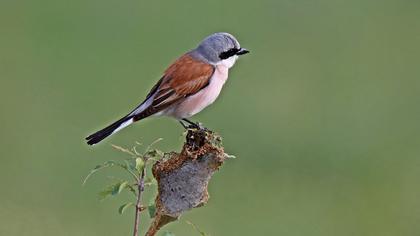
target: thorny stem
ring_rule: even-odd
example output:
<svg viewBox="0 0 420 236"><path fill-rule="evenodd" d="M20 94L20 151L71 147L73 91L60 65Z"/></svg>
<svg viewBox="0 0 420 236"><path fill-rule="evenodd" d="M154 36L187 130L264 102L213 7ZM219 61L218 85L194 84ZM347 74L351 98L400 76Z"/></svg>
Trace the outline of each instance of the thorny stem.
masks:
<svg viewBox="0 0 420 236"><path fill-rule="evenodd" d="M138 236L138 230L140 219L140 211L142 210L141 203L141 197L142 193L144 190L144 179L146 171L144 167L143 169L137 183L138 189L137 199L135 213L135 220L134 225L133 236Z"/></svg>

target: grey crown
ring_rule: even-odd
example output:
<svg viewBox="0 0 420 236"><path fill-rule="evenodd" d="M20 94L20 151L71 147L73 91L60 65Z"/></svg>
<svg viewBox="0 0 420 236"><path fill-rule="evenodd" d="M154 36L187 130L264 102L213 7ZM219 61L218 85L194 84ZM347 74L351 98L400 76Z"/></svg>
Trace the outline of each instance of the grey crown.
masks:
<svg viewBox="0 0 420 236"><path fill-rule="evenodd" d="M221 61L219 57L220 54L234 48L240 49L240 45L234 36L228 33L222 32L218 32L220 33L215 33L205 38L198 46L198 47L190 52L191 55L196 58L204 61L211 64L215 64Z"/></svg>

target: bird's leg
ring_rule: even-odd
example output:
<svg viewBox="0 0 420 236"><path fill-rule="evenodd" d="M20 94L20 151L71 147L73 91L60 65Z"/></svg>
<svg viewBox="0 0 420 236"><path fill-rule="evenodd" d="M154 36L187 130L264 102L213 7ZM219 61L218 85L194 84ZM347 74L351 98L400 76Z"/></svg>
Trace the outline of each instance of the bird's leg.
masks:
<svg viewBox="0 0 420 236"><path fill-rule="evenodd" d="M188 126L184 124L180 119L179 122L181 125L182 125L184 129L188 129Z"/></svg>
<svg viewBox="0 0 420 236"><path fill-rule="evenodd" d="M189 128L203 129L207 129L203 126L202 125L202 124L198 122L193 122L185 118L182 119L182 120L190 124L188 127Z"/></svg>
<svg viewBox="0 0 420 236"><path fill-rule="evenodd" d="M182 120L190 124L190 125L197 126L197 123L196 123L185 118L182 119Z"/></svg>

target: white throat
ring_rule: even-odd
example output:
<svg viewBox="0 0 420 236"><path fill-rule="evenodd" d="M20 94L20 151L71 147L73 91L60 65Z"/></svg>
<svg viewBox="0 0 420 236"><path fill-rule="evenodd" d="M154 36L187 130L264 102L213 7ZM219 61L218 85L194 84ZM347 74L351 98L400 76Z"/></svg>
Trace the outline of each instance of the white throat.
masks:
<svg viewBox="0 0 420 236"><path fill-rule="evenodd" d="M235 63L238 57L239 56L236 55L232 56L226 59L222 60L221 61L216 64L218 65L222 65L228 67L226 68L231 68Z"/></svg>

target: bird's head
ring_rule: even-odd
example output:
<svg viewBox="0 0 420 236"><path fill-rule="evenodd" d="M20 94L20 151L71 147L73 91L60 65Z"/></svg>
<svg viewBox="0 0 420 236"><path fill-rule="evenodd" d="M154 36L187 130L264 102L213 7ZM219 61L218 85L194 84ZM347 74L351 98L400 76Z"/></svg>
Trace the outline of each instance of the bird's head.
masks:
<svg viewBox="0 0 420 236"><path fill-rule="evenodd" d="M229 33L219 32L220 33L215 33L207 37L199 44L197 48L193 51L208 62L215 65L223 64L230 68L235 62L239 56L250 52L246 49L241 47L239 43L235 37Z"/></svg>

